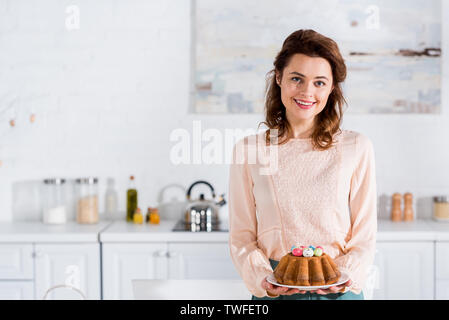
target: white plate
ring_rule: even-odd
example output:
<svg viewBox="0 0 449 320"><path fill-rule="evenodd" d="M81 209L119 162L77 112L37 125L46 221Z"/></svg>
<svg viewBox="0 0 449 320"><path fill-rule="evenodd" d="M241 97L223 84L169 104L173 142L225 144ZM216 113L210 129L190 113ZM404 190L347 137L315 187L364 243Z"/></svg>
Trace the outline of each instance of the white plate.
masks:
<svg viewBox="0 0 449 320"><path fill-rule="evenodd" d="M345 273L341 271L341 275L339 279L336 283L328 285L314 286L300 286L286 285L277 283L274 274L270 274L267 278L267 281L272 284L279 286L291 288L296 288L300 290L305 290L307 291L320 289L324 289L343 284L349 280L349 276Z"/></svg>

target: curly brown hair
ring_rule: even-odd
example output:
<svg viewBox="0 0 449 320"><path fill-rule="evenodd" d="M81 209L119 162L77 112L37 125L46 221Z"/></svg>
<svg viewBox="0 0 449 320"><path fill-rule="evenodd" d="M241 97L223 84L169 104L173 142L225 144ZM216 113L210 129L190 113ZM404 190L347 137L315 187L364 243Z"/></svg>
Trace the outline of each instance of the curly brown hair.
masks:
<svg viewBox="0 0 449 320"><path fill-rule="evenodd" d="M288 133L292 130L286 116L286 109L281 100L281 90L276 81L276 72L282 75L283 70L288 64L292 56L296 54L303 54L312 57L320 57L326 59L331 66L334 86L332 91L329 96L325 108L316 116L313 132L311 135L313 147L319 150L325 150L331 147L334 142L334 133L341 132L340 127L343 113L342 108L346 102L343 95L341 84L346 78L346 66L338 47L335 41L318 33L313 30L305 30L301 29L292 33L286 38L280 51L277 55L274 61L274 69L267 73L266 87L265 92L265 121L260 123L265 125L269 128L265 136L267 145L270 143L270 129L277 129L279 144L284 144L289 140Z"/></svg>

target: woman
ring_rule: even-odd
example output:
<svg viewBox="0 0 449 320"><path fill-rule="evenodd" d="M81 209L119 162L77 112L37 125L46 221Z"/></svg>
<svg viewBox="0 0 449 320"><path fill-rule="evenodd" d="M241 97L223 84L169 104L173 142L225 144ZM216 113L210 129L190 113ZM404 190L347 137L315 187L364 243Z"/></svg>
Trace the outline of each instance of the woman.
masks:
<svg viewBox="0 0 449 320"><path fill-rule="evenodd" d="M267 83L265 110L265 123L270 129L263 133L241 139L234 147L234 160L230 168L229 212L230 216L230 253L235 266L255 299L363 299L362 291L369 267L374 261L377 224L377 202L373 143L365 136L356 132L340 129L344 100L341 85L346 76L346 67L337 45L334 41L312 30L299 30L288 36L274 62L274 66ZM292 245L319 245L333 258L339 269L350 276L346 283L323 290L308 292L270 284L266 279L273 271L282 256L289 252ZM251 153L263 145L276 153L274 170L268 175L261 170L267 164Z"/></svg>

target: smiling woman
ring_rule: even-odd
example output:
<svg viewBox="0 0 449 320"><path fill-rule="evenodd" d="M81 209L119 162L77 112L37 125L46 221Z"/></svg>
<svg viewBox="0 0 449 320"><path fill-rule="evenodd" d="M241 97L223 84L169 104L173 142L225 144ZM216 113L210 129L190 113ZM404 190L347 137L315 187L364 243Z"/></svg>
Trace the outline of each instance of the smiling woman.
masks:
<svg viewBox="0 0 449 320"><path fill-rule="evenodd" d="M312 30L299 30L288 36L274 62L275 67L269 75L265 106L267 131L241 140L234 147L234 160L230 167L229 198L229 213L230 251L234 264L254 299L363 299L362 292L369 268L374 260L377 225L377 203L374 153L371 141L363 135L353 131L340 129L344 101L341 85L346 76L346 67L336 43L332 40ZM347 275L342 282L324 288L319 286L290 288L281 283L274 284L268 281L281 259L302 245L308 248L318 246L335 262L338 272ZM261 161L251 161L249 152L267 144L275 151L276 169L265 174L260 173L264 165ZM285 272L295 280L307 276L312 284L315 272L305 272L310 265L289 264ZM316 265L318 275L320 266Z"/></svg>
<svg viewBox="0 0 449 320"><path fill-rule="evenodd" d="M284 42L281 50L276 57L274 63L274 69L269 72L266 91L265 124L271 129L278 129L280 145L286 142L291 138L311 137L315 148L323 150L327 149L333 144L333 137L340 127L342 115L342 108L345 102L342 92L341 83L346 79L346 67L337 44L332 40L312 30L298 30L290 35ZM266 138L269 141L268 132Z"/></svg>

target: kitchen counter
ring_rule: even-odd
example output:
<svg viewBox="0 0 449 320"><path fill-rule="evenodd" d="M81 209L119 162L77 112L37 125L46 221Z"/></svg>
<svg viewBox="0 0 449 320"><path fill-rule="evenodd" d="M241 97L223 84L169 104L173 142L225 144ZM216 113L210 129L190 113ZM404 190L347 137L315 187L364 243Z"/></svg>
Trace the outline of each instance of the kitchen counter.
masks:
<svg viewBox="0 0 449 320"><path fill-rule="evenodd" d="M147 224L137 225L123 221L103 221L93 225L81 225L73 221L63 225L46 225L40 222L0 222L0 243L13 242L47 242L51 243L62 242L68 243L87 242L201 242L228 242L229 232L194 232L172 231L177 221L173 220L161 220L160 225L153 225ZM377 241L449 241L449 223L437 222L430 219L423 220L419 219L411 222L395 222L385 219L379 219L378 226Z"/></svg>
<svg viewBox="0 0 449 320"><path fill-rule="evenodd" d="M203 232L171 231L177 222L174 220L161 220L159 225L144 224L140 225L129 223L125 221L115 221L104 230L100 235L100 242L153 242L157 241L166 242L228 242L229 233L221 231L213 232Z"/></svg>
<svg viewBox="0 0 449 320"><path fill-rule="evenodd" d="M173 232L171 230L177 221L161 221L161 225L135 225L121 221L116 221L107 227L100 235L100 242L137 242L156 241L197 242L208 241L217 242L228 241L229 232ZM417 220L409 222L392 222L391 220L379 219L378 226L377 241L449 241L449 223L440 223L429 219L423 220Z"/></svg>
<svg viewBox="0 0 449 320"><path fill-rule="evenodd" d="M0 243L5 243L12 242L16 243L27 242L69 243L92 242L98 242L99 238L99 233L109 225L113 221L101 221L96 224L87 225L79 224L74 221L67 222L69 223L58 225L48 225L41 222L0 222Z"/></svg>
<svg viewBox="0 0 449 320"><path fill-rule="evenodd" d="M449 223L447 222L439 222L432 220L428 220L427 222L432 229L435 233L435 240L438 241L449 241Z"/></svg>
<svg viewBox="0 0 449 320"><path fill-rule="evenodd" d="M433 220L420 220L420 219L408 222L400 221L402 222L394 222L388 219L378 219L378 226L377 241L436 241L439 232L436 227L432 225ZM449 239L449 227L447 231Z"/></svg>

